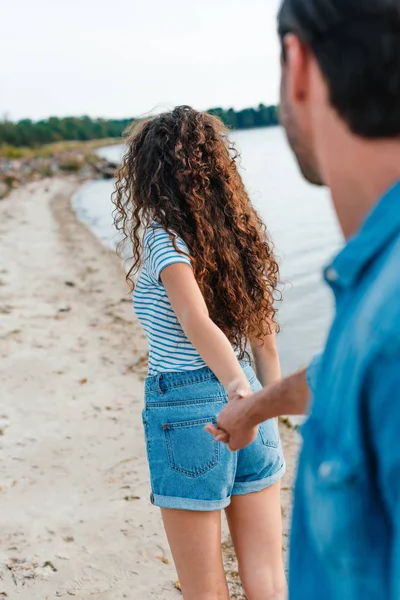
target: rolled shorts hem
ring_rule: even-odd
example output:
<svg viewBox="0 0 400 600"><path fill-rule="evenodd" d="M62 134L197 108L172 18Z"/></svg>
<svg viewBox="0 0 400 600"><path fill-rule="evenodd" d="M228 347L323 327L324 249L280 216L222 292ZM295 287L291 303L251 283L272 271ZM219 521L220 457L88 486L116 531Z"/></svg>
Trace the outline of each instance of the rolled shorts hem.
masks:
<svg viewBox="0 0 400 600"><path fill-rule="evenodd" d="M286 471L286 463L274 474L261 480L249 482L237 483L234 486L230 497L223 500L203 500L160 495L154 494L151 495L152 504L161 508L202 512L210 512L224 509L231 504L231 496L240 495L244 495L261 491L270 487L282 479Z"/></svg>
<svg viewBox="0 0 400 600"><path fill-rule="evenodd" d="M231 494L232 496L239 495L244 495L261 491L270 487L275 484L282 479L286 472L286 464L284 464L277 472L267 478L259 480L246 482L239 482L235 483Z"/></svg>
<svg viewBox="0 0 400 600"><path fill-rule="evenodd" d="M231 498L229 497L223 500L212 501L206 500L200 500L185 498L166 496L152 494L151 500L154 505L162 508L184 510L202 512L210 512L224 509L230 504Z"/></svg>

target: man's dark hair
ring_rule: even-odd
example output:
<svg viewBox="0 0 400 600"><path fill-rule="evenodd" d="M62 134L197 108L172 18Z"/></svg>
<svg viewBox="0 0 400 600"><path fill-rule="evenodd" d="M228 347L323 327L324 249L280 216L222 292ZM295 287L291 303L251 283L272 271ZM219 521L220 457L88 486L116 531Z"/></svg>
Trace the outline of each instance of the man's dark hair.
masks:
<svg viewBox="0 0 400 600"><path fill-rule="evenodd" d="M331 104L345 121L354 133L367 138L392 138L400 136L400 0L283 0L278 19L279 34L282 40L289 33L294 33L311 49L328 84Z"/></svg>

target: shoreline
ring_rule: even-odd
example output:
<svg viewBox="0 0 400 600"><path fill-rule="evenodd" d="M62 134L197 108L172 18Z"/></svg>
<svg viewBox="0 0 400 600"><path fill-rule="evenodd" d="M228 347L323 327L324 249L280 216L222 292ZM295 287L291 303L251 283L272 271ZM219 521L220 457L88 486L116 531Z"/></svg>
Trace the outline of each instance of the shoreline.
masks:
<svg viewBox="0 0 400 600"><path fill-rule="evenodd" d="M94 598L98 600L118 600L123 598L172 600L182 597L174 585L176 576L158 510L149 503L149 486L141 420L142 400L147 354L145 339L134 317L122 267L116 255L102 244L78 219L71 206L71 198L81 183L76 177L63 177L34 182L13 191L0 202L0 241L3 263L0 268L0 371L2 383L0 398L0 597L33 600L58 597ZM295 431L281 423L281 432L288 465L288 474L283 484L283 512L287 529L293 473L299 442ZM242 599L234 556L228 539L223 547L233 598Z"/></svg>
<svg viewBox="0 0 400 600"><path fill-rule="evenodd" d="M60 178L69 174L84 180L113 179L117 164L102 157L98 151L104 147L108 148L120 144L123 140L110 138L101 140L60 142L56 142L35 148L17 148L0 146L0 200L5 198L10 192L32 182L52 178Z"/></svg>

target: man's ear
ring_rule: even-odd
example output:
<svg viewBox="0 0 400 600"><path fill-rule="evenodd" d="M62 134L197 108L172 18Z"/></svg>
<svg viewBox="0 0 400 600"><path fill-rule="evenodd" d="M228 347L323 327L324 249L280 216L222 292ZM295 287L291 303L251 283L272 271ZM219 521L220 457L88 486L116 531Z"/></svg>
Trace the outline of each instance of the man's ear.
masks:
<svg viewBox="0 0 400 600"><path fill-rule="evenodd" d="M283 40L283 49L282 53L283 67L285 71L286 94L288 99L292 105L306 100L308 95L309 69L309 60L310 54L308 49L302 41L294 34L287 34Z"/></svg>

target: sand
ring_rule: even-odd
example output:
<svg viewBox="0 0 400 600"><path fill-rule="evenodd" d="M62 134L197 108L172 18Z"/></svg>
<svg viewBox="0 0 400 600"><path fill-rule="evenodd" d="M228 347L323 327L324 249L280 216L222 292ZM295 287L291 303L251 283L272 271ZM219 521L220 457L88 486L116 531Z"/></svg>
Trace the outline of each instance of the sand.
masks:
<svg viewBox="0 0 400 600"><path fill-rule="evenodd" d="M79 183L73 179L63 178L32 183L14 192L0 203L0 598L39 600L73 596L79 599L112 600L178 599L182 596L175 587L176 575L157 509L149 503L149 487L141 420L143 389L147 351L143 335L133 316L129 294L120 262L114 254L102 246L76 218L70 206L70 198ZM297 434L289 427L281 426L290 471L283 485L283 510L287 532L293 471L298 447ZM237 569L228 537L224 531L224 551L233 598L243 598L237 578Z"/></svg>

